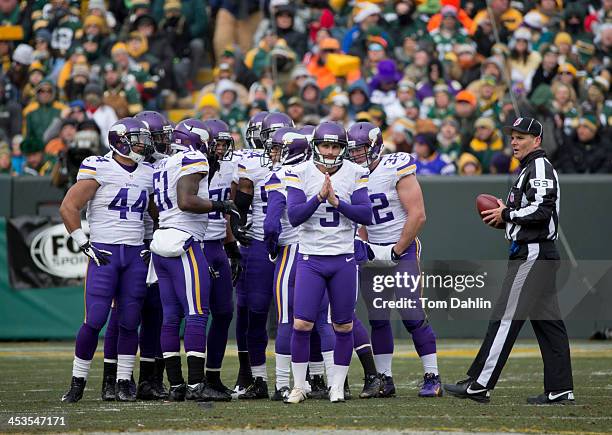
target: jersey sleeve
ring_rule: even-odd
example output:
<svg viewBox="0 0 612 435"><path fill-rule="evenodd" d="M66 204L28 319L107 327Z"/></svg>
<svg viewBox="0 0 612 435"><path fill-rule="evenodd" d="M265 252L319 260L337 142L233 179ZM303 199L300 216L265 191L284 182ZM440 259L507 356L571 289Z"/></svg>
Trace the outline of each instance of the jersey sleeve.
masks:
<svg viewBox="0 0 612 435"><path fill-rule="evenodd" d="M265 189L267 193L275 191L285 195L285 188L282 180L283 174L279 172L273 172L269 174L265 183Z"/></svg>
<svg viewBox="0 0 612 435"><path fill-rule="evenodd" d="M197 173L208 173L209 169L207 158L202 153L198 152L188 152L183 154L181 161L181 166L179 178L186 175Z"/></svg>
<svg viewBox="0 0 612 435"><path fill-rule="evenodd" d="M304 191L303 190L303 180L302 182L303 175L302 171L297 168L286 169L282 182L283 181L286 187L290 187Z"/></svg>
<svg viewBox="0 0 612 435"><path fill-rule="evenodd" d="M105 172L105 167L110 161L106 157L93 156L86 158L81 164L77 176L77 181L84 180L92 179L98 182L98 184L103 185L104 176Z"/></svg>
<svg viewBox="0 0 612 435"><path fill-rule="evenodd" d="M356 165L355 178L355 182L353 192L363 188L367 188L367 184L369 179L369 170L360 166Z"/></svg>
<svg viewBox="0 0 612 435"><path fill-rule="evenodd" d="M261 178L262 170L260 158L258 155L253 154L243 158L238 165L238 178L244 178L249 180L255 185Z"/></svg>
<svg viewBox="0 0 612 435"><path fill-rule="evenodd" d="M409 175L416 174L416 170L417 168L415 159L409 154L405 153L397 153L402 155L400 163L395 165L393 169L395 181L395 185L401 179Z"/></svg>

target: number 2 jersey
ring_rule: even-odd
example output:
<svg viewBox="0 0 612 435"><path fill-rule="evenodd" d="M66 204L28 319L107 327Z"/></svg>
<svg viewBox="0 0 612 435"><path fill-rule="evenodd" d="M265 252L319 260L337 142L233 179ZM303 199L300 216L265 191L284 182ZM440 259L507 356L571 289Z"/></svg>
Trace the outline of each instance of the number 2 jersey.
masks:
<svg viewBox="0 0 612 435"><path fill-rule="evenodd" d="M349 254L354 252L354 223L342 214L328 202L323 202L309 219L299 226L299 250L300 254L321 255L334 255ZM356 190L367 187L368 177L368 170L345 159L342 165L331 177L331 182L336 195L342 200L351 203L351 196ZM309 160L287 170L285 176L286 185L303 191L308 201L319 193L325 180L325 175L318 169L313 161Z"/></svg>
<svg viewBox="0 0 612 435"><path fill-rule="evenodd" d="M208 213L199 214L183 211L178 207L177 192L177 186L180 178L186 175L198 173L205 174L199 183L198 196L203 199L208 199L208 179L206 175L209 169L206 156L199 151L184 151L175 154L159 162L156 166L152 176L154 191L154 198L159 214L159 228L174 228L189 233L198 241L204 240L208 222Z"/></svg>
<svg viewBox="0 0 612 435"><path fill-rule="evenodd" d="M399 240L406 220L407 214L400 201L396 187L397 183L404 177L415 173L417 168L414 158L408 153L399 152L382 156L378 165L370 174L367 186L370 199L372 203L373 215L373 224L367 226L368 240L374 243L394 243Z"/></svg>
<svg viewBox="0 0 612 435"><path fill-rule="evenodd" d="M234 165L231 161L219 161L219 169L215 171L208 187L210 199L214 201L222 201L230 199L231 185L233 179ZM214 240L225 239L226 235L226 220L224 214L220 211L208 213L208 225L204 240Z"/></svg>
<svg viewBox="0 0 612 435"><path fill-rule="evenodd" d="M121 165L110 154L106 156L92 156L85 159L80 166L77 176L77 181L91 179L95 180L100 186L87 206L87 219L90 230L90 241L108 244L124 244L134 246L143 244L144 232L143 218L148 206L149 195L153 192L153 168L147 163L137 164L131 173L128 168Z"/></svg>

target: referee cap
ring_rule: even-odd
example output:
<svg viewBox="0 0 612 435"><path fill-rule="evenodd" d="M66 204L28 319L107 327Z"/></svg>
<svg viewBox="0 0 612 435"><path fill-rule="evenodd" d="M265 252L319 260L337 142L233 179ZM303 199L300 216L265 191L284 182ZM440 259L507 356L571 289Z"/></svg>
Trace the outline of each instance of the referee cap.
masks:
<svg viewBox="0 0 612 435"><path fill-rule="evenodd" d="M508 126L503 127L503 133L510 136L513 131L532 135L536 137L541 137L543 133L543 127L541 123L534 118L526 117L520 117L515 120L513 124Z"/></svg>

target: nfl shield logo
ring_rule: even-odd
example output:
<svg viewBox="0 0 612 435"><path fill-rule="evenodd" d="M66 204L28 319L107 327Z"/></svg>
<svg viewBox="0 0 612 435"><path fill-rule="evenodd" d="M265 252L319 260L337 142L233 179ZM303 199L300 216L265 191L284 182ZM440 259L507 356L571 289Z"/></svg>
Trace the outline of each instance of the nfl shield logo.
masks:
<svg viewBox="0 0 612 435"><path fill-rule="evenodd" d="M523 119L524 118L521 117L517 118L513 124L514 127L518 126L522 121Z"/></svg>

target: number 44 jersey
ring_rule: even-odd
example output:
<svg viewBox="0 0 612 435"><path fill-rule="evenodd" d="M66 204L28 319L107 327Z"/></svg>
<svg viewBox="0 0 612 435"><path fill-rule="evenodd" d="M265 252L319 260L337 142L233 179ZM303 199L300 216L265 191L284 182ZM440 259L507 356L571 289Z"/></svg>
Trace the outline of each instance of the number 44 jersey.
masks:
<svg viewBox="0 0 612 435"><path fill-rule="evenodd" d="M404 177L416 173L416 165L413 157L409 154L401 152L382 156L378 166L370 173L367 185L368 189L368 194L372 203L373 217L373 225L367 226L368 238L370 242L383 244L397 242L400 238L407 215L400 201L396 187L397 183Z"/></svg>
<svg viewBox="0 0 612 435"><path fill-rule="evenodd" d="M143 218L148 206L148 200L153 188L152 168L148 163L137 164L131 172L110 156L92 156L87 158L82 162L77 177L77 181L91 179L95 180L100 186L87 206L87 218L90 229L90 241L108 244L124 244L134 246L143 244L144 230Z"/></svg>

